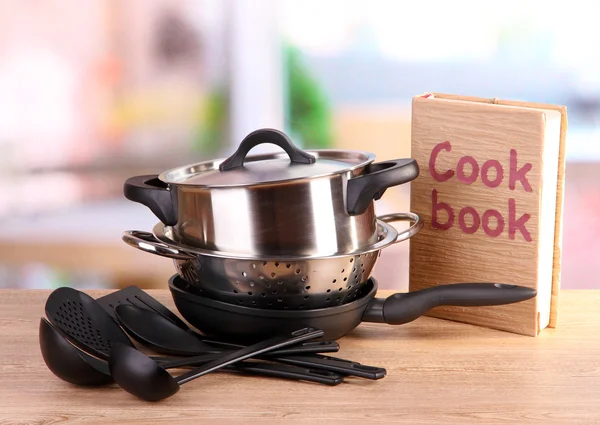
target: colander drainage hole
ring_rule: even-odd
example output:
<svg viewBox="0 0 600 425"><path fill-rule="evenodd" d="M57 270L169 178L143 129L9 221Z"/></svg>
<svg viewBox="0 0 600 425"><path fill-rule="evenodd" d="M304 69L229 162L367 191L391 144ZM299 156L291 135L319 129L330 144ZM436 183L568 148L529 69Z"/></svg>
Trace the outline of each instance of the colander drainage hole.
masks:
<svg viewBox="0 0 600 425"><path fill-rule="evenodd" d="M326 291L327 293L331 292L331 289L329 289Z"/></svg>
<svg viewBox="0 0 600 425"><path fill-rule="evenodd" d="M310 286L306 286L305 289L308 290L310 289Z"/></svg>

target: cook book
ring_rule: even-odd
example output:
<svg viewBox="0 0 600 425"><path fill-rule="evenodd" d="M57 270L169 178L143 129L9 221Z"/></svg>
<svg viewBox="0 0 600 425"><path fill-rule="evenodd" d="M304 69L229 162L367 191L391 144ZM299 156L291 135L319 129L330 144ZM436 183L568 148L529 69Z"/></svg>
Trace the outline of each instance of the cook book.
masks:
<svg viewBox="0 0 600 425"><path fill-rule="evenodd" d="M437 307L427 315L533 336L538 335L543 328L556 326L558 297L560 284L565 139L567 124L566 108L562 106L431 93L412 98L411 155L420 165L420 176L411 183L411 210L424 220L423 229L410 240L410 291L417 290L441 284L468 282L495 282L526 286L537 289L537 296L530 300L509 305L480 307Z"/></svg>

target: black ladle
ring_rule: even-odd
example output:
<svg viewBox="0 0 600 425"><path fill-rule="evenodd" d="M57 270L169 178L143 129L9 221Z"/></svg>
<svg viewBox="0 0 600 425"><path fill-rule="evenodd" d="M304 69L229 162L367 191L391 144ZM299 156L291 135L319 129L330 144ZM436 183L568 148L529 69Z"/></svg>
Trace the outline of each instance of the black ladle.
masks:
<svg viewBox="0 0 600 425"><path fill-rule="evenodd" d="M65 335L45 318L41 318L39 328L39 339L43 360L51 372L59 378L69 383L81 386L101 386L113 383L108 361L92 356L71 343ZM278 364L251 362L240 362L227 367L228 370L256 375L307 381L330 385L337 385L343 382L343 376L332 372ZM197 356L191 361L187 359L178 359L160 364L165 369L177 368L195 365L221 358L222 355L209 354L202 356Z"/></svg>
<svg viewBox="0 0 600 425"><path fill-rule="evenodd" d="M81 350L68 341L67 337L64 335L45 318L41 318L39 328L39 340L42 356L45 363L51 372L62 380L76 385L87 386L99 386L109 384L113 382L107 362L92 356Z"/></svg>
<svg viewBox="0 0 600 425"><path fill-rule="evenodd" d="M323 331L309 328L304 328L287 335L277 336L233 352L218 359L184 373L176 378L172 376L158 363L143 353L124 344L116 344L112 347L109 359L109 365L112 376L115 382L128 392L147 401L157 401L170 397L179 391L181 385L219 369L256 356L308 340L323 337Z"/></svg>
<svg viewBox="0 0 600 425"><path fill-rule="evenodd" d="M141 343L157 352L169 354L184 355L199 355L202 351L205 343L198 338L198 334L187 331L156 312L131 305L121 305L115 306L115 315L118 321L128 333ZM384 368L365 365L360 363L334 357L318 356L309 356L291 355L298 348L294 347L288 350L282 349L260 356L274 361L311 368L322 369L344 374L348 376L356 376L368 379L381 379L387 374ZM237 345L238 350L245 346Z"/></svg>

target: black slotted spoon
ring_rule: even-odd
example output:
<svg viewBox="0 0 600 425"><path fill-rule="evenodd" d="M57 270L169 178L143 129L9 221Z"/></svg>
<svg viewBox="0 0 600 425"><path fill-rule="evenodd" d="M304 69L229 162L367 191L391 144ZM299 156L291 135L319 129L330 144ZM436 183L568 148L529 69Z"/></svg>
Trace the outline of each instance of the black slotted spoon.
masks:
<svg viewBox="0 0 600 425"><path fill-rule="evenodd" d="M98 357L106 359L110 353L114 342L134 347L133 343L116 322L88 295L75 289L67 287L62 287L53 291L49 296L45 305L45 312L50 322L67 335L79 346L83 349Z"/></svg>

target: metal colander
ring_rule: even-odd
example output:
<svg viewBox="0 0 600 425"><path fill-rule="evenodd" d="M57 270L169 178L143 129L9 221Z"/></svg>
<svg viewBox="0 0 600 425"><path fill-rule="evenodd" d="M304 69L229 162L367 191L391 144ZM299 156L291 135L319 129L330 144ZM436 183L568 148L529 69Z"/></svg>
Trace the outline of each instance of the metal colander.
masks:
<svg viewBox="0 0 600 425"><path fill-rule="evenodd" d="M214 299L225 302L262 308L279 309L311 309L339 305L346 302L370 276L380 254L380 250L360 254L333 258L283 262L275 261L248 261L236 259L217 259L212 257L195 258L187 260L174 260L179 275L201 293Z"/></svg>
<svg viewBox="0 0 600 425"><path fill-rule="evenodd" d="M174 259L177 273L200 293L216 300L253 307L271 309L316 309L340 305L350 300L369 278L384 247L408 239L419 231L422 224L417 215L410 213L397 213L380 217L378 225L379 240L368 248L354 252L325 257L285 258L234 258L183 245L168 238L163 226L157 225L152 233L132 231L125 232L123 239L128 244L148 252ZM412 221L412 226L400 233L387 222Z"/></svg>

